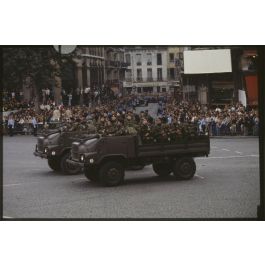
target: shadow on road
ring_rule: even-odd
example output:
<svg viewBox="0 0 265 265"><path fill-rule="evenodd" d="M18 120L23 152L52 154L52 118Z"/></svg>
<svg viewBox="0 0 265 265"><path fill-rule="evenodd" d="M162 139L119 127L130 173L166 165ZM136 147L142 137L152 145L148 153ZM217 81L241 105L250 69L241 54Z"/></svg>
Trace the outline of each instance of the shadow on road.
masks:
<svg viewBox="0 0 265 265"><path fill-rule="evenodd" d="M130 178L125 179L122 185L114 187L109 187L101 186L100 183L96 182L92 182L88 180L81 180L83 179L77 180L73 180L72 183L76 187L82 188L83 191L84 188L93 188L101 190L103 189L110 190L117 189L121 189L124 187L135 187L135 185L144 185L149 184L154 185L164 183L164 184L173 183L185 183L194 181L192 180L188 180L176 179L176 177L172 175L171 175L167 177L161 178L155 175L155 176L142 177Z"/></svg>

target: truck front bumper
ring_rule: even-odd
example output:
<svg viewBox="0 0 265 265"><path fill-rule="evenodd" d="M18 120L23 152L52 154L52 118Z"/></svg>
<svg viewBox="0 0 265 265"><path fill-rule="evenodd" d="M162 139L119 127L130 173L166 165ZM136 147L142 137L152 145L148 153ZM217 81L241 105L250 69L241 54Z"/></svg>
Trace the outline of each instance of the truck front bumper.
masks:
<svg viewBox="0 0 265 265"><path fill-rule="evenodd" d="M68 159L65 161L71 165L75 166L84 167L84 163L77 161L69 159Z"/></svg>
<svg viewBox="0 0 265 265"><path fill-rule="evenodd" d="M33 155L34 154L36 156L47 159L48 158L47 154L46 154L42 152L34 151Z"/></svg>

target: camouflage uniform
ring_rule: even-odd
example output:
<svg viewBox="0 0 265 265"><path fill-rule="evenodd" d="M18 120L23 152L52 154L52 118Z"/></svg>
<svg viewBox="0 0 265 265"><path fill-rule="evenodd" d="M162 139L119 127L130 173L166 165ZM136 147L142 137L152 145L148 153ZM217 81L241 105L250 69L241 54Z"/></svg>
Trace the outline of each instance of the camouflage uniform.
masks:
<svg viewBox="0 0 265 265"><path fill-rule="evenodd" d="M136 127L138 127L135 122L136 121L132 120L131 116L127 116L127 118L124 122L124 125L125 133L129 135L137 135L138 128Z"/></svg>

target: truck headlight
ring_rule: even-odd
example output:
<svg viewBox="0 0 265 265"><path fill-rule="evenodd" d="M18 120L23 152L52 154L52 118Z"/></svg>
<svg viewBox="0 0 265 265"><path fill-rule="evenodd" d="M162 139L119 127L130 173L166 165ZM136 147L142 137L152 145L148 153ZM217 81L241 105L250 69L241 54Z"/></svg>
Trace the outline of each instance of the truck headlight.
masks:
<svg viewBox="0 0 265 265"><path fill-rule="evenodd" d="M44 153L47 153L48 152L48 148L45 148L44 151Z"/></svg>
<svg viewBox="0 0 265 265"><path fill-rule="evenodd" d="M80 161L82 161L83 163L84 159L84 155L81 155L80 157Z"/></svg>
<svg viewBox="0 0 265 265"><path fill-rule="evenodd" d="M55 156L56 152L54 151L52 151L51 154L53 156Z"/></svg>
<svg viewBox="0 0 265 265"><path fill-rule="evenodd" d="M89 161L91 164L94 163L94 159L92 158L90 159L89 160Z"/></svg>

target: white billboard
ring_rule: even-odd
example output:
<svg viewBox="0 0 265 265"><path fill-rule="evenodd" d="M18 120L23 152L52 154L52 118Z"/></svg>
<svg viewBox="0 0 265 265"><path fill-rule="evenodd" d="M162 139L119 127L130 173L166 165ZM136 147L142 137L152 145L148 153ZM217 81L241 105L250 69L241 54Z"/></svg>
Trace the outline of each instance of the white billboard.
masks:
<svg viewBox="0 0 265 265"><path fill-rule="evenodd" d="M230 49L218 49L214 50L200 50L184 51L184 74L198 74L217 73L232 72L231 57L231 53Z"/></svg>

